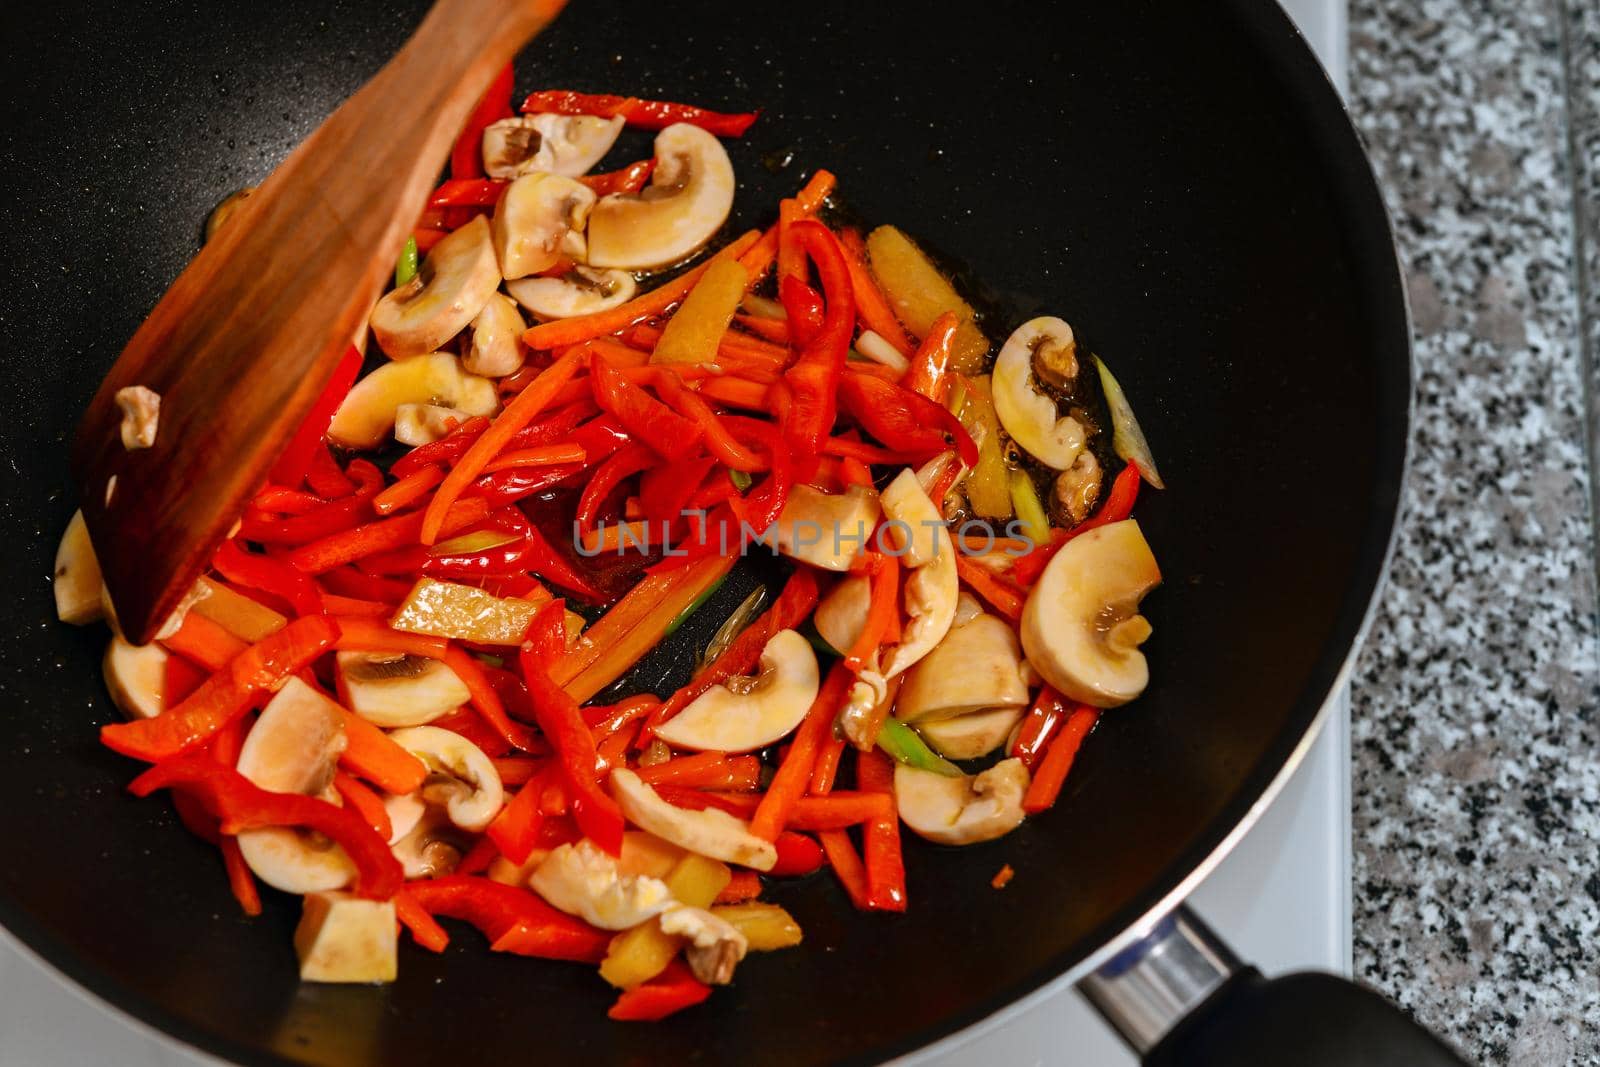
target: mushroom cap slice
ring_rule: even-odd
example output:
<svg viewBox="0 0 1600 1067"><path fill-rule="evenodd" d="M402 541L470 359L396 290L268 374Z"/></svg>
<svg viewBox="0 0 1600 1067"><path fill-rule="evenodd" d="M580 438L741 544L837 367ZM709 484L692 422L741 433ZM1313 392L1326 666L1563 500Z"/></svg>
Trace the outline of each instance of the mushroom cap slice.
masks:
<svg viewBox="0 0 1600 1067"><path fill-rule="evenodd" d="M985 612L951 628L938 645L908 671L896 702L895 716L906 722L955 718L980 709L1000 707L1022 707L1030 697L1022 676L1022 655L1016 634L1006 621Z"/></svg>
<svg viewBox="0 0 1600 1067"><path fill-rule="evenodd" d="M291 678L267 705L241 746L237 767L240 774L264 790L318 796L328 794L338 758L346 745L342 709L298 678ZM239 833L237 839L243 858L258 877L275 888L291 893L311 893L342 888L355 878L355 867L341 847L317 835L290 828L262 828Z"/></svg>
<svg viewBox="0 0 1600 1067"><path fill-rule="evenodd" d="M991 377L992 400L1000 423L1018 445L1043 463L1057 470L1067 470L1085 447L1085 434L1081 425L1071 416L1058 417L1057 400L1035 388L1034 355L1041 346L1065 347L1075 343L1071 327L1061 318L1043 316L1025 322L1010 335L996 360Z"/></svg>
<svg viewBox="0 0 1600 1067"><path fill-rule="evenodd" d="M1002 745L1026 712L1024 707L1014 706L973 712L953 718L920 722L917 730L933 749L946 758L955 760L974 759L986 755Z"/></svg>
<svg viewBox="0 0 1600 1067"><path fill-rule="evenodd" d="M407 880L440 877L453 873L470 845L465 836L451 822L445 811L428 807L424 802L422 815L407 832L397 837L391 844L391 853L400 863Z"/></svg>
<svg viewBox="0 0 1600 1067"><path fill-rule="evenodd" d="M637 283L633 276L625 271L595 268L579 265L559 277L538 277L520 278L507 282L506 289L520 305L536 317L545 321L573 317L611 309L631 300L637 292Z"/></svg>
<svg viewBox="0 0 1600 1067"><path fill-rule="evenodd" d="M434 442L448 435L454 429L471 417L468 413L455 408L429 403L402 403L395 408L394 438L398 443L413 447Z"/></svg>
<svg viewBox="0 0 1600 1067"><path fill-rule="evenodd" d="M882 491L881 500L887 520L887 535L902 553L901 564L911 569L904 579L903 600L908 616L901 642L888 653L882 671L885 678L899 675L925 656L946 636L954 620L959 594L954 545L939 509L923 490L913 471L906 468Z"/></svg>
<svg viewBox="0 0 1600 1067"><path fill-rule="evenodd" d="M685 959L697 979L709 985L725 985L730 983L737 963L742 960L749 950L749 941L742 932L725 919L706 909L685 906L668 910L660 918L660 928L663 933L686 938Z"/></svg>
<svg viewBox="0 0 1600 1067"><path fill-rule="evenodd" d="M805 717L819 690L819 674L816 656L808 641L792 629L775 632L762 650L757 675L732 678L700 695L672 719L656 729L656 736L671 745L702 751L747 752L769 745L793 731Z"/></svg>
<svg viewBox="0 0 1600 1067"><path fill-rule="evenodd" d="M485 172L490 178L505 180L536 172L543 172L570 177L582 176L609 151L625 126L623 117L567 116L550 112L501 119L485 128L482 143Z"/></svg>
<svg viewBox="0 0 1600 1067"><path fill-rule="evenodd" d="M1022 644L1030 664L1043 679L1069 699L1106 709L1135 699L1149 683L1148 663L1138 647L1151 633L1149 622L1136 612L1143 596L1161 581L1159 568L1137 522L1130 519L1093 529L1067 542L1049 563L1031 591L1024 608L1021 630Z"/></svg>
<svg viewBox="0 0 1600 1067"><path fill-rule="evenodd" d="M502 293L495 291L471 325L472 330L470 345L462 357L462 366L469 373L486 377L502 377L518 371L525 359L525 349L520 338L526 326L514 300Z"/></svg>
<svg viewBox="0 0 1600 1067"><path fill-rule="evenodd" d="M484 829L500 811L504 801L503 785L493 762L475 744L453 731L426 725L396 730L389 735L392 740L422 760L431 773L422 788L424 799L436 804L442 803L452 823L462 829L476 832Z"/></svg>
<svg viewBox="0 0 1600 1067"><path fill-rule="evenodd" d="M427 354L441 347L476 318L500 284L501 276L488 221L479 216L440 241L424 260L415 278L384 295L375 306L370 319L371 330L385 353L395 359Z"/></svg>
<svg viewBox="0 0 1600 1067"><path fill-rule="evenodd" d="M871 596L870 580L866 575L858 574L845 574L821 600L813 616L813 622L819 634L828 645L842 655L856 640L865 624Z"/></svg>
<svg viewBox="0 0 1600 1067"><path fill-rule="evenodd" d="M897 763L894 784L897 807L902 820L918 835L941 844L962 845L992 840L1014 830L1026 817L1021 804L1031 777L1020 759L1010 758L975 776L949 777Z"/></svg>
<svg viewBox="0 0 1600 1067"><path fill-rule="evenodd" d="M470 690L446 663L426 657L393 653L346 650L335 654L341 697L350 710L378 726L388 728L421 726L454 710L470 700Z"/></svg>
<svg viewBox="0 0 1600 1067"><path fill-rule="evenodd" d="M636 270L661 268L681 261L710 241L727 219L733 203L736 181L726 150L715 136L697 127L681 123L666 127L656 136L654 154L657 163L649 186L637 194L615 193L599 199L590 216L588 231L588 262L594 266Z"/></svg>
<svg viewBox="0 0 1600 1067"><path fill-rule="evenodd" d="M106 650L102 665L107 688L116 707L130 719L153 718L163 710L163 694L169 653L157 643L134 645L118 634L113 634Z"/></svg>
<svg viewBox="0 0 1600 1067"><path fill-rule="evenodd" d="M878 493L870 487L852 486L842 493L826 493L804 484L794 487L774 526L775 545L780 553L825 570L844 572L868 544L880 512Z"/></svg>
<svg viewBox="0 0 1600 1067"><path fill-rule="evenodd" d="M625 930L655 917L676 904L669 887L659 878L621 873L617 860L587 840L556 847L533 872L528 881L529 886L552 906L602 929Z"/></svg>
<svg viewBox="0 0 1600 1067"><path fill-rule="evenodd" d="M85 625L103 618L101 571L81 511L75 511L63 534L55 557L52 586L59 620L74 625Z"/></svg>
<svg viewBox="0 0 1600 1067"><path fill-rule="evenodd" d="M380 445L395 424L399 407L409 403L436 403L473 415L492 415L498 406L498 396L493 381L466 373L455 356L444 351L384 364L357 382L341 403L329 427L327 435L337 443L355 449L369 449Z"/></svg>
<svg viewBox="0 0 1600 1067"><path fill-rule="evenodd" d="M504 191L495 207L491 224L491 235L501 274L507 279L516 279L548 269L559 261L569 234L581 235L584 223L596 201L594 192L575 179L547 173L531 173L517 179ZM581 258L583 251L581 243L572 251Z"/></svg>
<svg viewBox="0 0 1600 1067"><path fill-rule="evenodd" d="M771 843L752 834L748 823L724 811L713 809L692 811L669 804L631 770L618 768L610 774L610 789L627 819L639 827L687 850L709 858L750 867L759 871L771 870L776 861L776 851Z"/></svg>

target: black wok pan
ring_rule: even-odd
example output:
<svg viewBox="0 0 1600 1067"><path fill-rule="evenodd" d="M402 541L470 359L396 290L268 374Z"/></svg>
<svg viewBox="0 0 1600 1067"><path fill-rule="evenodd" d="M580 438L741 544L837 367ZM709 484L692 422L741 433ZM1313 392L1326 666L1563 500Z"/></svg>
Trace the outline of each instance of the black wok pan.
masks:
<svg viewBox="0 0 1600 1067"><path fill-rule="evenodd" d="M8 861L0 865L0 922L48 961L107 1001L196 1045L247 1063L432 1064L463 1061L764 1062L868 1061L908 1051L972 1022L1060 974L1082 975L1109 956L1131 927L1182 898L1295 761L1360 634L1390 545L1406 442L1409 379L1407 315L1384 211L1356 137L1310 52L1272 0L1207 4L994 2L941 16L932 5L619 4L580 0L519 60L518 88L569 87L764 109L751 134L730 147L741 183L735 223L761 225L813 167L834 169L850 209L866 220L896 222L983 283L995 338L1032 313L1061 313L1116 368L1144 423L1171 489L1146 495L1138 511L1167 579L1151 599L1153 685L1137 704L1109 715L1084 749L1057 809L997 843L960 850L908 846L911 912L899 918L855 913L826 873L773 891L805 927L806 948L750 960L709 1006L655 1027L607 1023L608 987L581 969L492 955L466 930L441 958L403 948L400 982L384 989L299 986L289 940L299 907L274 894L259 921L240 917L211 850L179 831L170 808L120 793L136 766L97 746L94 728L113 717L97 671L105 633L56 625L47 585L54 543L72 510L65 443L100 374L195 248L206 213L227 193L256 181L402 43L423 3L127 1L106 14L88 0L6 5L0 54L10 75L0 173L7 470L0 504L15 623L0 653ZM669 682L737 597L731 588L651 669ZM1002 895L988 883L1007 861L1017 874ZM649 142L627 139L615 158L638 158Z"/></svg>

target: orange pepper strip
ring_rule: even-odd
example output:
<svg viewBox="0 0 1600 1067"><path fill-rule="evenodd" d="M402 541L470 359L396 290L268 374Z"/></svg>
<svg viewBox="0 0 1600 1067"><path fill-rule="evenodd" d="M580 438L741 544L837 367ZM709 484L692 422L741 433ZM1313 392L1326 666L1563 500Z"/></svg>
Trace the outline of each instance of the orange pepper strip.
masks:
<svg viewBox="0 0 1600 1067"><path fill-rule="evenodd" d="M880 647L898 609L899 595L899 557L887 554L877 554L873 566L869 606L866 619L860 634L847 652L844 662L852 674L859 673Z"/></svg>
<svg viewBox="0 0 1600 1067"><path fill-rule="evenodd" d="M744 903L758 898L762 890L760 878L754 871L741 869L734 871L730 880L714 899L713 904L718 905Z"/></svg>
<svg viewBox="0 0 1600 1067"><path fill-rule="evenodd" d="M346 803L358 812L383 840L388 841L392 834L392 825L383 801L368 787L346 772L341 771L335 774L333 786Z"/></svg>
<svg viewBox="0 0 1600 1067"><path fill-rule="evenodd" d="M166 648L212 671L218 670L248 648L250 645L216 622L190 610L177 631L161 641Z"/></svg>
<svg viewBox="0 0 1600 1067"><path fill-rule="evenodd" d="M451 505L478 476L489 462L499 454L517 431L528 425L550 402L563 385L569 381L581 363L578 353L569 353L547 369L528 387L516 395L499 416L471 445L439 487L425 512L420 534L420 542L431 545L437 541Z"/></svg>
<svg viewBox="0 0 1600 1067"><path fill-rule="evenodd" d="M344 713L346 747L339 757L339 766L352 775L373 783L386 792L397 795L408 794L420 788L427 776L427 769L420 759L394 741L381 729L347 709L342 709Z"/></svg>
<svg viewBox="0 0 1600 1067"><path fill-rule="evenodd" d="M811 793L821 795L829 793L833 787L846 742L842 736L830 735L823 743L820 748L811 778L809 788Z"/></svg>
<svg viewBox="0 0 1600 1067"><path fill-rule="evenodd" d="M344 617L389 618L395 611L394 606L377 601L346 597L323 592L321 599L324 613Z"/></svg>
<svg viewBox="0 0 1600 1067"><path fill-rule="evenodd" d="M1056 801L1082 742L1098 720L1099 710L1086 705L1078 705L1059 729L1024 796L1022 809L1030 815L1050 809Z"/></svg>
<svg viewBox="0 0 1600 1067"><path fill-rule="evenodd" d="M524 332L523 340L532 349L551 350L620 331L643 319L664 314L683 299L713 261L726 258L739 258L756 244L759 236L756 231L749 231L702 264L671 281L649 292L608 310L539 324Z"/></svg>
<svg viewBox="0 0 1600 1067"><path fill-rule="evenodd" d="M640 779L652 785L666 783L705 789L734 790L754 790L759 784L761 766L758 758L751 755L732 756L715 752L703 752L690 756L680 757L649 767L639 767L638 772Z"/></svg>
<svg viewBox="0 0 1600 1067"><path fill-rule="evenodd" d="M861 737L876 739L886 719L891 713L904 677L903 672L887 679L885 699L876 705L868 714L861 727ZM898 643L900 638L897 634L892 640L886 640L886 643Z"/></svg>
<svg viewBox="0 0 1600 1067"><path fill-rule="evenodd" d="M953 312L946 312L937 317L913 356L901 384L937 403L945 404L949 389L949 366L961 319Z"/></svg>
<svg viewBox="0 0 1600 1067"><path fill-rule="evenodd" d="M832 731L837 712L855 676L839 662L834 665L807 714L795 734L788 753L753 816L750 832L768 841L774 841L786 826L791 810L804 793L812 778L819 749Z"/></svg>
<svg viewBox="0 0 1600 1067"><path fill-rule="evenodd" d="M698 385L701 395L729 406L755 411L765 412L769 410L767 385L733 376L706 379Z"/></svg>
<svg viewBox="0 0 1600 1067"><path fill-rule="evenodd" d="M863 832L863 849L867 887L867 906L874 910L904 912L907 906L906 883L897 812L891 805L887 817L875 818L866 823ZM893 797L894 762L879 749L857 753L857 783L863 791Z"/></svg>
<svg viewBox="0 0 1600 1067"><path fill-rule="evenodd" d="M994 608L1014 623L1020 621L1024 605L1024 597L1020 591L982 565L972 561L963 554L956 554L956 564L959 577Z"/></svg>
<svg viewBox="0 0 1600 1067"><path fill-rule="evenodd" d="M502 470L586 462L586 452L580 445L569 443L541 446L527 449L506 451L495 458L483 469L487 474Z"/></svg>
<svg viewBox="0 0 1600 1067"><path fill-rule="evenodd" d="M429 464L403 477L377 494L372 501L373 511L382 516L387 516L413 503L444 480L446 471L438 465Z"/></svg>
<svg viewBox="0 0 1600 1067"><path fill-rule="evenodd" d="M752 286L763 277L772 266L778 251L779 239L778 227L775 225L767 230L740 258L750 276ZM827 170L819 169L796 195L795 199L806 216L814 215L821 207L836 185L837 177Z"/></svg>
<svg viewBox="0 0 1600 1067"><path fill-rule="evenodd" d="M396 631L385 622L362 618L350 618L341 621L341 635L335 647L339 650L354 651L392 652L438 660L444 659L449 643L445 638Z"/></svg>
<svg viewBox="0 0 1600 1067"><path fill-rule="evenodd" d="M902 355L910 358L916 345L898 319L871 272L857 240L853 242L841 239L840 244L843 250L856 302L857 318L864 327L878 334Z"/></svg>

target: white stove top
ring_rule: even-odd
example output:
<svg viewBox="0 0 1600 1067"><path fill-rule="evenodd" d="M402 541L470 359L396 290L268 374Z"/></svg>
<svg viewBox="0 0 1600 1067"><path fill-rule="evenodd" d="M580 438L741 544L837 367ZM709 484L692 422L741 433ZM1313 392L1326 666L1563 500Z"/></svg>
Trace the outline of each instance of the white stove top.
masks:
<svg viewBox="0 0 1600 1067"><path fill-rule="evenodd" d="M1192 896L1189 903L1247 960L1269 974L1313 968L1349 975L1351 967L1349 708L1342 694L1328 711L1323 731L1301 768L1247 836ZM76 1067L89 1063L113 1063L125 1067L195 1067L216 1062L114 1012L37 961L0 930L0 1067ZM1137 1062L1070 986L1057 984L912 1058L921 1067L951 1067L985 1061L1018 1066L1069 1063L1086 1067L1120 1067ZM1345 0L1282 0L1343 91L1346 65Z"/></svg>

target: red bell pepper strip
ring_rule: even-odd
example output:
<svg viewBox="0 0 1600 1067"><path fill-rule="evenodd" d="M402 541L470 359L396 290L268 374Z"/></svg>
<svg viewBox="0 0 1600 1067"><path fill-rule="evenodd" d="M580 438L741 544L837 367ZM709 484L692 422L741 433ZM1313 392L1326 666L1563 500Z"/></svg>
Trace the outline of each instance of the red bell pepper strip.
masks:
<svg viewBox="0 0 1600 1067"><path fill-rule="evenodd" d="M480 178L484 173L482 163L482 139L484 129L492 123L512 116L511 100L515 73L508 63L498 74L472 112L455 143L451 155L451 176L456 179Z"/></svg>
<svg viewBox="0 0 1600 1067"><path fill-rule="evenodd" d="M886 379L851 371L844 374L838 389L839 400L865 431L888 448L930 456L954 446L964 463L970 468L977 464L977 448L960 421L943 406Z"/></svg>
<svg viewBox="0 0 1600 1067"><path fill-rule="evenodd" d="M544 818L540 808L545 783L542 774L536 774L502 809L487 828L486 834L502 855L519 866L527 861L533 850Z"/></svg>
<svg viewBox="0 0 1600 1067"><path fill-rule="evenodd" d="M340 624L330 616L317 615L295 620L241 653L213 675L184 701L152 718L105 725L101 731L102 742L117 752L152 763L192 751L248 710L258 693L278 686L311 663L335 644L340 634Z"/></svg>
<svg viewBox="0 0 1600 1067"><path fill-rule="evenodd" d="M960 318L953 312L945 312L936 318L911 359L910 365L900 384L940 405L945 403L949 388L948 373L955 338L960 325Z"/></svg>
<svg viewBox="0 0 1600 1067"><path fill-rule="evenodd" d="M408 883L403 891L414 903L430 915L454 918L468 922L484 933L498 950L546 958L598 963L606 953L612 935L556 910L530 891L476 876L453 875Z"/></svg>
<svg viewBox="0 0 1600 1067"><path fill-rule="evenodd" d="M451 646L442 659L469 689L472 705L497 736L513 748L533 754L540 754L546 751L545 745L524 726L511 720L479 661L462 648Z"/></svg>
<svg viewBox="0 0 1600 1067"><path fill-rule="evenodd" d="M309 411L295 435L273 465L270 480L280 485L292 488L301 485L311 464L313 455L323 444L323 439L334 414L354 383L363 361L361 354L352 344L338 363L322 393Z"/></svg>
<svg viewBox="0 0 1600 1067"><path fill-rule="evenodd" d="M651 712L643 738L647 742L652 731L672 718L705 692L729 678L749 674L758 664L761 652L775 633L798 625L810 615L817 602L819 592L814 572L802 567L791 575L775 602L752 624L735 637L718 657L695 674L689 682Z"/></svg>
<svg viewBox="0 0 1600 1067"><path fill-rule="evenodd" d="M223 836L218 842L223 858L231 890L242 911L248 916L254 917L261 914L262 906L254 876L243 856L236 838Z"/></svg>
<svg viewBox="0 0 1600 1067"><path fill-rule="evenodd" d="M578 474L586 467L582 464L569 464L553 467L508 469L487 474L476 480L462 496L482 499L492 507L503 507L558 485Z"/></svg>
<svg viewBox="0 0 1600 1067"><path fill-rule="evenodd" d="M1023 799L1022 809L1029 814L1036 814L1052 807L1056 801L1082 742L1096 723L1100 713L1098 709L1081 704L1074 708L1058 731L1031 781Z"/></svg>
<svg viewBox="0 0 1600 1067"><path fill-rule="evenodd" d="M326 503L324 499L312 493L268 484L250 501L248 506L257 510L270 513L296 515L316 510Z"/></svg>
<svg viewBox="0 0 1600 1067"><path fill-rule="evenodd" d="M320 574L375 554L416 544L426 516L419 511L376 521L338 532L302 545L287 555L286 559L293 566L309 574ZM448 536L483 520L490 512L489 504L481 498L467 497L453 503L440 530L441 536Z"/></svg>
<svg viewBox="0 0 1600 1067"><path fill-rule="evenodd" d="M481 178L456 178L442 183L433 193L429 202L433 207L474 206L493 207L510 182Z"/></svg>
<svg viewBox="0 0 1600 1067"><path fill-rule="evenodd" d="M160 642L169 650L185 657L209 671L217 671L248 648L248 644L220 625L196 612L186 614L178 630Z"/></svg>
<svg viewBox="0 0 1600 1067"><path fill-rule="evenodd" d="M351 809L356 811L383 840L388 841L392 834L392 824L383 800L369 788L347 772L339 771L335 776L333 784L339 795Z"/></svg>
<svg viewBox="0 0 1600 1067"><path fill-rule="evenodd" d="M306 474L306 482L314 492L324 499L333 500L344 497L355 491L357 485L337 463L328 444L323 440L312 452L310 465Z"/></svg>
<svg viewBox="0 0 1600 1067"><path fill-rule="evenodd" d="M867 886L866 903L871 910L904 912L907 906L906 882L899 831L899 817L891 808L888 817L874 818L865 824L863 830L863 853ZM894 762L879 749L858 753L857 770L858 784L863 791L893 796Z"/></svg>
<svg viewBox="0 0 1600 1067"><path fill-rule="evenodd" d="M657 1021L705 1001L711 995L711 987L699 981L681 961L674 959L662 972L645 982L622 993L606 1015L614 1021Z"/></svg>
<svg viewBox="0 0 1600 1067"><path fill-rule="evenodd" d="M403 887L393 896L397 920L406 928L417 945L435 953L441 953L449 944L448 932L416 901L407 888Z"/></svg>
<svg viewBox="0 0 1600 1067"><path fill-rule="evenodd" d="M774 843L777 854L776 864L766 873L774 877L795 877L807 875L820 868L824 860L822 850L815 840L803 834L785 830Z"/></svg>
<svg viewBox="0 0 1600 1067"><path fill-rule="evenodd" d="M350 464L349 472L361 483L354 493L332 501L317 510L301 515L273 519L247 512L242 519L238 536L248 541L266 544L300 545L326 537L355 526L371 513L371 500L383 487L383 474L369 461L357 459Z"/></svg>
<svg viewBox="0 0 1600 1067"><path fill-rule="evenodd" d="M1068 711L1059 695L1048 686L1042 686L1034 701L1019 727L1009 755L1022 760L1024 764L1030 771L1034 769L1059 725L1067 718Z"/></svg>
<svg viewBox="0 0 1600 1067"><path fill-rule="evenodd" d="M1094 528L1129 518L1136 503L1142 478L1136 463L1130 460L1126 467L1118 474L1104 503L1096 514L1058 538L1053 537L1048 544L1037 546L1029 552L1017 558L1012 568L1012 579L1025 589L1033 584L1053 557L1067 541Z"/></svg>
<svg viewBox="0 0 1600 1067"><path fill-rule="evenodd" d="M833 727L834 718L855 677L841 663L835 662L806 716L795 733L789 750L751 820L751 833L773 842L786 827L791 809L804 793L810 782L818 749Z"/></svg>
<svg viewBox="0 0 1600 1067"><path fill-rule="evenodd" d="M277 559L245 552L235 540L224 541L213 556L212 566L226 579L239 585L269 593L285 601L300 615L314 615L323 613L322 599L313 580L306 574Z"/></svg>
<svg viewBox="0 0 1600 1067"><path fill-rule="evenodd" d="M754 870L736 869L728 882L712 901L713 905L738 904L758 899L763 888L760 877Z"/></svg>
<svg viewBox="0 0 1600 1067"><path fill-rule="evenodd" d="M632 382L597 353L590 353L589 367L595 400L602 409L613 414L637 441L648 445L664 458L677 460L685 458L699 445L701 430L695 422L679 414Z"/></svg>
<svg viewBox="0 0 1600 1067"><path fill-rule="evenodd" d="M628 478L651 467L656 461L656 453L643 444L631 443L621 448L599 466L582 492L576 510L575 519L580 535L586 536L594 530L599 520L601 509L617 487Z"/></svg>
<svg viewBox="0 0 1600 1067"><path fill-rule="evenodd" d="M438 440L417 447L393 463L390 468L390 473L399 479L433 464L449 466L459 459L479 436L490 426L488 417L476 416L465 421L448 435Z"/></svg>
<svg viewBox="0 0 1600 1067"><path fill-rule="evenodd" d="M228 835L265 827L301 826L322 833L342 847L358 871L355 892L371 899L389 899L403 882L403 871L384 841L353 808L341 808L315 797L262 790L236 771L205 755L186 755L165 760L142 773L128 787L134 795L144 797L161 788L180 790L196 797L221 823L221 833Z"/></svg>
<svg viewBox="0 0 1600 1067"><path fill-rule="evenodd" d="M412 583L367 574L349 566L341 566L321 574L317 580L330 594L360 600L384 603L393 606L406 597L412 587Z"/></svg>
<svg viewBox="0 0 1600 1067"><path fill-rule="evenodd" d="M634 162L618 170L599 174L581 176L578 180L588 187L599 197L619 193L637 193L645 186L655 167L655 160L651 158Z"/></svg>
<svg viewBox="0 0 1600 1067"><path fill-rule="evenodd" d="M732 469L749 472L763 469L767 466L760 458L743 446L722 423L707 402L685 384L677 371L666 367L654 367L649 379L665 402L678 412L693 421L707 449L718 461Z"/></svg>
<svg viewBox="0 0 1600 1067"><path fill-rule="evenodd" d="M639 500L642 515L647 519L670 522L682 518L684 510L716 463L712 456L702 456L684 462L654 466L644 471L640 481Z"/></svg>
<svg viewBox="0 0 1600 1067"><path fill-rule="evenodd" d="M645 130L660 130L676 123L686 123L697 126L720 137L741 137L757 119L759 112L739 113L723 113L689 105L608 94L587 94L566 90L546 90L532 93L524 100L521 109L524 113L541 112L571 115L592 115L605 118L621 116L628 125Z"/></svg>
<svg viewBox="0 0 1600 1067"><path fill-rule="evenodd" d="M541 656L532 648L524 648L519 657L538 725L555 749L575 819L585 835L613 857L620 854L624 822L622 814L614 800L602 790L598 777L595 740L575 701L553 679ZM553 601L539 612L564 612L564 606L558 601ZM537 615L530 628L538 628Z"/></svg>

